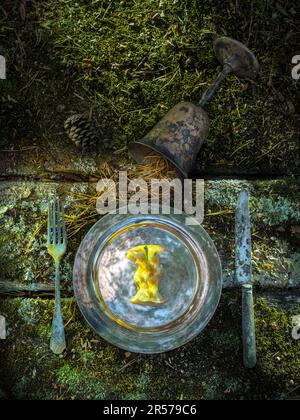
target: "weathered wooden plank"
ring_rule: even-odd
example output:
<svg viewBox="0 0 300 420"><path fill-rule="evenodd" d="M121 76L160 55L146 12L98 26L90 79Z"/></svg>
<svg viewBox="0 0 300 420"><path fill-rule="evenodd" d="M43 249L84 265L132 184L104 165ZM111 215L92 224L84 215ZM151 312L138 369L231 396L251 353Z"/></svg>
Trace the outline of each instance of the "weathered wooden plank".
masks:
<svg viewBox="0 0 300 420"><path fill-rule="evenodd" d="M259 167L246 168L242 166L235 166L223 164L221 165L216 165L204 164L200 161L197 161L190 176L192 178L205 178L203 179L217 178L221 179L232 178L255 180L266 179L277 179L284 178L285 174L281 171L275 170L268 168L257 168Z"/></svg>
<svg viewBox="0 0 300 420"><path fill-rule="evenodd" d="M27 285L16 281L4 280L0 280L0 297L5 298L29 297L33 298L40 297L53 299L55 294L54 284L44 283L34 283ZM254 293L256 297L258 296L267 299L269 303L271 303L279 307L287 309L300 304L300 288L295 288L291 290L287 289L280 290L276 289L264 290L254 289ZM73 289L71 285L68 289L62 286L61 291L62 297L69 297L73 296ZM240 285L235 285L236 289L240 289ZM224 290L227 289L225 285Z"/></svg>
<svg viewBox="0 0 300 420"><path fill-rule="evenodd" d="M34 148L5 150L2 154L4 158L0 161L0 179L6 180L15 177L42 180L50 179L54 180L79 181L87 181L98 173L100 168L104 161L108 159L107 152L100 149L97 153L89 156L83 156L67 144L64 149L60 149L58 153L52 154L49 148L38 147ZM267 179L276 179L285 177L285 173L276 169L272 169L268 167L256 167L246 168L243 166L237 166L227 165L226 163L216 164L205 163L198 159L190 176L204 179L217 178L224 178ZM111 153L109 160L119 160L119 156Z"/></svg>
<svg viewBox="0 0 300 420"><path fill-rule="evenodd" d="M0 295L4 297L6 296L9 297L49 297L54 298L55 292L54 284L44 283L32 283L27 285L19 282L18 281L0 280ZM61 292L63 297L72 296L72 289L66 290L65 288L61 288Z"/></svg>
<svg viewBox="0 0 300 420"><path fill-rule="evenodd" d="M300 267L299 236L300 232L299 181L282 179L274 181L253 181L213 180L205 183L205 209L204 226L214 240L221 258L224 276L224 287L235 287L234 248L234 213L237 195L241 188L249 188L251 195L251 213L253 225L253 273L254 283L264 288L287 288L300 286ZM47 203L50 197L59 195L65 198L66 213L70 215L74 209L74 198L71 191L90 192L95 193L95 183L47 182L7 182L0 182L0 224L1 228L0 247L0 260L1 280L9 279L27 285L33 283L51 283L53 275L53 263L46 250L45 224L47 213ZM63 272L64 280L71 283L72 275L72 266L76 250L84 233L90 227L86 225L84 229L69 242L68 254L64 260ZM73 224L68 224L69 231Z"/></svg>
<svg viewBox="0 0 300 420"><path fill-rule="evenodd" d="M300 305L300 288L296 288L292 290L274 290L260 291L256 291L256 296L260 296L265 298L269 301L268 302L273 304L284 309L288 309L296 305Z"/></svg>

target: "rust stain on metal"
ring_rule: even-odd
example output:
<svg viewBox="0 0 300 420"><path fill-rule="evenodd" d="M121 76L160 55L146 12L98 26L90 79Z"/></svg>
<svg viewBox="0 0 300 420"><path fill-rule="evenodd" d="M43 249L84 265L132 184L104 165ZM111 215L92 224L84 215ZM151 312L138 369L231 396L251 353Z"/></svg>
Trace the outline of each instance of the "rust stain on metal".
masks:
<svg viewBox="0 0 300 420"><path fill-rule="evenodd" d="M153 129L140 141L129 144L129 151L137 162L143 164L144 159L151 150L156 151L165 157L175 166L180 170L184 177L187 177L193 166L198 153L209 130L209 118L205 110L201 107L189 102L182 102L173 107Z"/></svg>
<svg viewBox="0 0 300 420"><path fill-rule="evenodd" d="M137 142L133 142L129 144L129 151L134 159L140 164L145 164L144 159L151 151L155 151L163 156L171 162L181 173L186 178L191 171L198 153L209 131L209 118L204 109L214 96L220 85L229 73L233 73L239 77L244 78L253 78L257 75L259 68L259 64L253 53L244 45L238 41L227 37L223 37L216 40L214 44L215 53L218 59L223 66L222 71L211 86L204 93L198 105L188 102L179 103L173 108L168 113L143 139Z"/></svg>

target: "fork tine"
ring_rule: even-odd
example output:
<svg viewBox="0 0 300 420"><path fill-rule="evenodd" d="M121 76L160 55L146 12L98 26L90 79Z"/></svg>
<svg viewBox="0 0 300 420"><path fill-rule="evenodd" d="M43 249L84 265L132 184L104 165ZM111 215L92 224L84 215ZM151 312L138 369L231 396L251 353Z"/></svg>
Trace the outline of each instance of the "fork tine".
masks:
<svg viewBox="0 0 300 420"><path fill-rule="evenodd" d="M65 221L64 214L64 207L63 204L61 209L62 219L62 240L65 245L67 241L66 234Z"/></svg>
<svg viewBox="0 0 300 420"><path fill-rule="evenodd" d="M61 243L61 207L60 200L58 199L56 200L57 212L57 243Z"/></svg>
<svg viewBox="0 0 300 420"><path fill-rule="evenodd" d="M52 206L52 220L53 226L52 224L53 236L53 243L56 244L56 236L57 238L56 229L56 200L54 200Z"/></svg>
<svg viewBox="0 0 300 420"><path fill-rule="evenodd" d="M52 240L52 233L51 229L52 221L52 207L50 201L48 204L48 228L47 243L50 244L51 244Z"/></svg>

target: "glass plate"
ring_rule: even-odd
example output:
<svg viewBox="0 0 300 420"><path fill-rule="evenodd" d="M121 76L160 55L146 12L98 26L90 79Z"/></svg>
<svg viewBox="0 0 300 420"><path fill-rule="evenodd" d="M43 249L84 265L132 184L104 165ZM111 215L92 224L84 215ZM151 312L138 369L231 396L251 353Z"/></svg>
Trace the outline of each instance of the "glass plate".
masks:
<svg viewBox="0 0 300 420"><path fill-rule="evenodd" d="M75 296L80 309L87 322L98 334L109 342L128 351L144 353L155 353L168 351L184 344L196 336L207 324L216 310L222 290L222 274L219 256L211 239L204 229L198 224L191 226L185 226L186 215L119 215L109 214L98 221L91 229L83 240L77 253L74 265L73 280ZM158 289L164 303L132 303L131 299L135 296L140 286L135 281L135 275L139 266L127 258L128 251L138 246L144 249L146 245L151 251L151 246L161 246L165 250L160 254L158 265L159 278ZM151 276L145 277L142 272L142 281L144 285Z"/></svg>

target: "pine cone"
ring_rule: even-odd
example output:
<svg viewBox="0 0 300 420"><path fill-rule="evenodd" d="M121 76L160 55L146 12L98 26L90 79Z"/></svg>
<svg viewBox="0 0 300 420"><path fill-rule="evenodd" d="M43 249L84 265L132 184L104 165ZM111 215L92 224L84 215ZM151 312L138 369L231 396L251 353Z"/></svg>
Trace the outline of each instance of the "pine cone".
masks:
<svg viewBox="0 0 300 420"><path fill-rule="evenodd" d="M96 146L97 142L97 137L95 128L92 122L88 119L82 114L74 114L67 119L64 124L64 127L67 133L69 138L77 147L81 149L84 153L92 150Z"/></svg>

